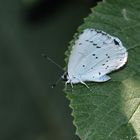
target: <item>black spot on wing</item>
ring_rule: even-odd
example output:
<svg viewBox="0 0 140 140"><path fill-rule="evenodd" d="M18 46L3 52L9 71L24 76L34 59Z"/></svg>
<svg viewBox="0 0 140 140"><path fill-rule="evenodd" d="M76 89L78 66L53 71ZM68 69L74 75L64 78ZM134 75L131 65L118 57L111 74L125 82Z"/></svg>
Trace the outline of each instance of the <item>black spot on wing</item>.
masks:
<svg viewBox="0 0 140 140"><path fill-rule="evenodd" d="M98 44L93 43L93 46L96 46Z"/></svg>
<svg viewBox="0 0 140 140"><path fill-rule="evenodd" d="M98 30L95 31L98 33L102 33L102 31Z"/></svg>
<svg viewBox="0 0 140 140"><path fill-rule="evenodd" d="M108 57L106 58L110 58L110 56L108 54L104 54Z"/></svg>
<svg viewBox="0 0 140 140"><path fill-rule="evenodd" d="M108 35L104 32L102 32L102 35Z"/></svg>
<svg viewBox="0 0 140 140"><path fill-rule="evenodd" d="M102 48L100 46L96 46L96 48Z"/></svg>
<svg viewBox="0 0 140 140"><path fill-rule="evenodd" d="M118 41L114 39L113 42L114 40L115 45L119 45L119 42Z"/></svg>
<svg viewBox="0 0 140 140"><path fill-rule="evenodd" d="M110 67L108 66L104 69L108 69Z"/></svg>
<svg viewBox="0 0 140 140"><path fill-rule="evenodd" d="M82 65L82 67L85 67L85 65Z"/></svg>

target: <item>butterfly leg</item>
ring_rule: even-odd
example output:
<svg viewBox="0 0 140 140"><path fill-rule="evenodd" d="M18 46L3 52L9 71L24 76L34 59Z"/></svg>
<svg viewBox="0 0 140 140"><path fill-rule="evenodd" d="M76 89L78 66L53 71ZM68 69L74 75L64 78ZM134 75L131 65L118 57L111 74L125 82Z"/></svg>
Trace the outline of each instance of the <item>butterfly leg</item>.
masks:
<svg viewBox="0 0 140 140"><path fill-rule="evenodd" d="M65 82L65 85L67 89L67 86L68 82Z"/></svg>
<svg viewBox="0 0 140 140"><path fill-rule="evenodd" d="M81 83L87 87L91 93L94 93L92 89L90 89L90 88L85 82L81 81L79 82Z"/></svg>
<svg viewBox="0 0 140 140"><path fill-rule="evenodd" d="M70 83L70 84L73 89L73 85L71 81L67 81L66 83L65 81L65 85L67 88L67 84Z"/></svg>
<svg viewBox="0 0 140 140"><path fill-rule="evenodd" d="M73 85L71 81L70 83L72 88L73 88Z"/></svg>
<svg viewBox="0 0 140 140"><path fill-rule="evenodd" d="M87 87L89 90L89 87L85 82L81 81L79 82L81 83Z"/></svg>

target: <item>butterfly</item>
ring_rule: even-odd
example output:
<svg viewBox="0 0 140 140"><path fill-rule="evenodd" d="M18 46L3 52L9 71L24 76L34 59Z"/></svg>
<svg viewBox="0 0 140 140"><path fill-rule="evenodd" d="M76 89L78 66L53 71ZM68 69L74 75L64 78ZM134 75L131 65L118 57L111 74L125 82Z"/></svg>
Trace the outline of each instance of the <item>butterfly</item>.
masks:
<svg viewBox="0 0 140 140"><path fill-rule="evenodd" d="M67 73L65 73L62 77L62 79L66 80L66 84L69 83L73 86L73 84L80 83L81 83L88 87L86 83L85 84L86 81L97 82L103 82L107 81L112 78L111 77L107 75L113 71L118 70L118 69L126 64L128 56L128 53L126 49L118 38L110 35L103 31L90 28L88 28L83 31L75 42L70 53L68 64Z"/></svg>

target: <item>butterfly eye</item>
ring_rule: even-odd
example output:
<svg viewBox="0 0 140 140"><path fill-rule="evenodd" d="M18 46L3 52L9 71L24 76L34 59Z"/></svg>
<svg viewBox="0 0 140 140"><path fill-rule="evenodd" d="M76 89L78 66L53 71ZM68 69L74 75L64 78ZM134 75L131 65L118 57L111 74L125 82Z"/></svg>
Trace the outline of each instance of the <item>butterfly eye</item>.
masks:
<svg viewBox="0 0 140 140"><path fill-rule="evenodd" d="M63 81L67 81L68 80L67 76L68 78L68 73L65 73L65 74L61 76L61 78Z"/></svg>

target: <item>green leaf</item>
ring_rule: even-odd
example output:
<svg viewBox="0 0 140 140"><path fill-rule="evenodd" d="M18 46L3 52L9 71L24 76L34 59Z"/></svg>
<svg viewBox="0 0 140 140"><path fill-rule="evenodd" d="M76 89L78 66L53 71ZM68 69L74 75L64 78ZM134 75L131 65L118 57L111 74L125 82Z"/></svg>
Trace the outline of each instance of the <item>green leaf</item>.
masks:
<svg viewBox="0 0 140 140"><path fill-rule="evenodd" d="M69 49L66 53L67 57L66 62L68 61L68 57L74 41L76 40L76 36L83 30L87 28L93 28L102 30L110 34L119 38L127 49L128 51L128 62L126 66L116 72L110 74L112 79L110 81L103 83L94 83L92 82L88 83L90 90L83 85L79 84L74 85L73 90L69 84L65 91L67 93L67 97L70 101L70 106L72 109L72 115L74 118L74 122L73 122L76 127L76 134L83 140L140 140L140 0L126 0L128 1L120 0L106 0L99 3L96 7L92 9L92 13L86 18L84 23L78 28L78 33L76 33L73 40L70 44Z"/></svg>

